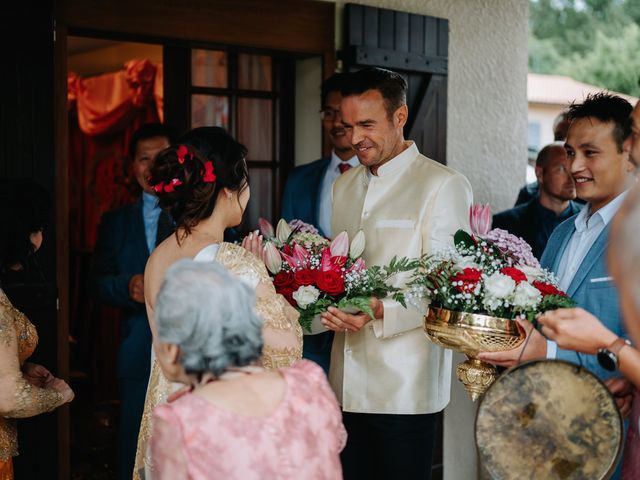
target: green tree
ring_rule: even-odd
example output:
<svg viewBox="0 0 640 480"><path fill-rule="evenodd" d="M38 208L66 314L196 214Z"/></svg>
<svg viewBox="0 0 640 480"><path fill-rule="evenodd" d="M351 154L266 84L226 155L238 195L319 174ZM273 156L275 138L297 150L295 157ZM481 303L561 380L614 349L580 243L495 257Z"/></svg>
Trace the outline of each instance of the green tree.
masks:
<svg viewBox="0 0 640 480"><path fill-rule="evenodd" d="M530 30L529 67L532 72L540 73L568 75L577 80L624 93L635 95L640 95L640 58L637 53L640 49L640 2L636 0L530 0Z"/></svg>

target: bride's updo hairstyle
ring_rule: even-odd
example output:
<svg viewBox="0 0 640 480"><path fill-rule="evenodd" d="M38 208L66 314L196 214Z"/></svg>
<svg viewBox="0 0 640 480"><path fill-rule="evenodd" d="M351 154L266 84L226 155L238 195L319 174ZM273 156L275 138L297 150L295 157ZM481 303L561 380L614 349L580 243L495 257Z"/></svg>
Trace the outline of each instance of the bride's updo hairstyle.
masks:
<svg viewBox="0 0 640 480"><path fill-rule="evenodd" d="M149 183L154 189L159 199L159 205L164 210L169 210L178 228L183 228L187 234L201 221L211 216L219 193L223 188L240 193L248 186L248 172L245 161L247 149L220 127L201 127L191 131L181 139L179 143L160 152L150 170Z"/></svg>

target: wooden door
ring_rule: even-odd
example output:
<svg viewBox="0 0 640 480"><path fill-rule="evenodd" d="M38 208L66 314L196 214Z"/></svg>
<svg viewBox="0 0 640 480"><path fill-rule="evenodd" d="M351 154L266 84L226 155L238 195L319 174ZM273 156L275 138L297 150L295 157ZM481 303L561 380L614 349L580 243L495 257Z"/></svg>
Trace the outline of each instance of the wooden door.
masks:
<svg viewBox="0 0 640 480"><path fill-rule="evenodd" d="M396 71L404 76L408 84L408 97L409 119L405 128L405 137L414 140L422 154L446 165L447 70L448 66L448 20L391 10L346 3L344 18L344 47L340 55L348 71L368 66L377 66Z"/></svg>
<svg viewBox="0 0 640 480"><path fill-rule="evenodd" d="M3 287L17 308L25 312L38 329L39 343L31 360L45 366L55 375L68 380L68 343L67 326L64 308L67 290L59 278L65 278L65 238L64 185L58 180L66 174L65 165L60 163L64 142L60 143L55 139L66 127L66 111L61 123L55 121L56 107L65 110L66 79L61 86L57 60L64 45L64 38L56 35L56 28L53 2L49 0L29 0L22 2L13 2L0 7L1 48L4 65L0 105L0 197L5 190L4 185L17 183L24 179L35 180L48 192L52 206L48 224L43 233L44 243L36 256L44 274L42 281L8 285ZM20 456L15 459L16 479L68 478L68 406L54 412L18 421ZM0 198L4 207L10 208L12 198ZM2 225L3 229L12 225Z"/></svg>

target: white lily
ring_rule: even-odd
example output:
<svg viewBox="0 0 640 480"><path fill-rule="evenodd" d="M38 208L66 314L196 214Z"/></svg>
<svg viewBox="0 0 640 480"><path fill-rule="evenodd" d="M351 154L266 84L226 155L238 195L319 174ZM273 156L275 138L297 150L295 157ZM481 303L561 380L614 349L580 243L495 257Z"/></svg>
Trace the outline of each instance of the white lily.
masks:
<svg viewBox="0 0 640 480"><path fill-rule="evenodd" d="M284 219L280 219L277 225L276 230L276 236L277 240L281 243L285 243L289 237L291 235L292 231L288 223Z"/></svg>
<svg viewBox="0 0 640 480"><path fill-rule="evenodd" d="M349 254L352 259L356 259L360 257L364 251L365 245L365 236L363 231L359 230L354 237L350 245Z"/></svg>

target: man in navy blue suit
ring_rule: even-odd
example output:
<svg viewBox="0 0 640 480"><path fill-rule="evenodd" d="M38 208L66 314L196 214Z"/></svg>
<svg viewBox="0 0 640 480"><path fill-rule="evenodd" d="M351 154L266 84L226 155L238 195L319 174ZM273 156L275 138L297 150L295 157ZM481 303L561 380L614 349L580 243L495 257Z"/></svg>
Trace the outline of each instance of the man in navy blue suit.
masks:
<svg viewBox="0 0 640 480"><path fill-rule="evenodd" d="M122 308L126 314L121 326L121 341L119 346L117 371L120 399L120 422L117 444L117 476L118 480L131 479L133 470L138 436L150 370L150 362L152 338L145 310L143 274L148 257L158 243L172 233L173 223L166 213L162 215L152 188L147 182L149 168L159 152L170 145L173 136L170 129L160 124L145 124L132 135L129 147L129 169L142 191L140 198L134 203L104 214L99 229L94 257L94 278L98 298L103 303Z"/></svg>
<svg viewBox="0 0 640 480"><path fill-rule="evenodd" d="M331 232L332 198L332 185L339 175L359 163L351 144L348 140L341 120L340 109L341 98L340 91L345 74L336 73L323 82L321 88L321 117L324 134L330 140L333 147L331 155L293 169L286 182L283 196L281 216L288 221L298 219L315 226L321 234L329 238L337 232ZM303 357L314 361L328 371L333 335L332 331L319 334L305 336L303 346Z"/></svg>

